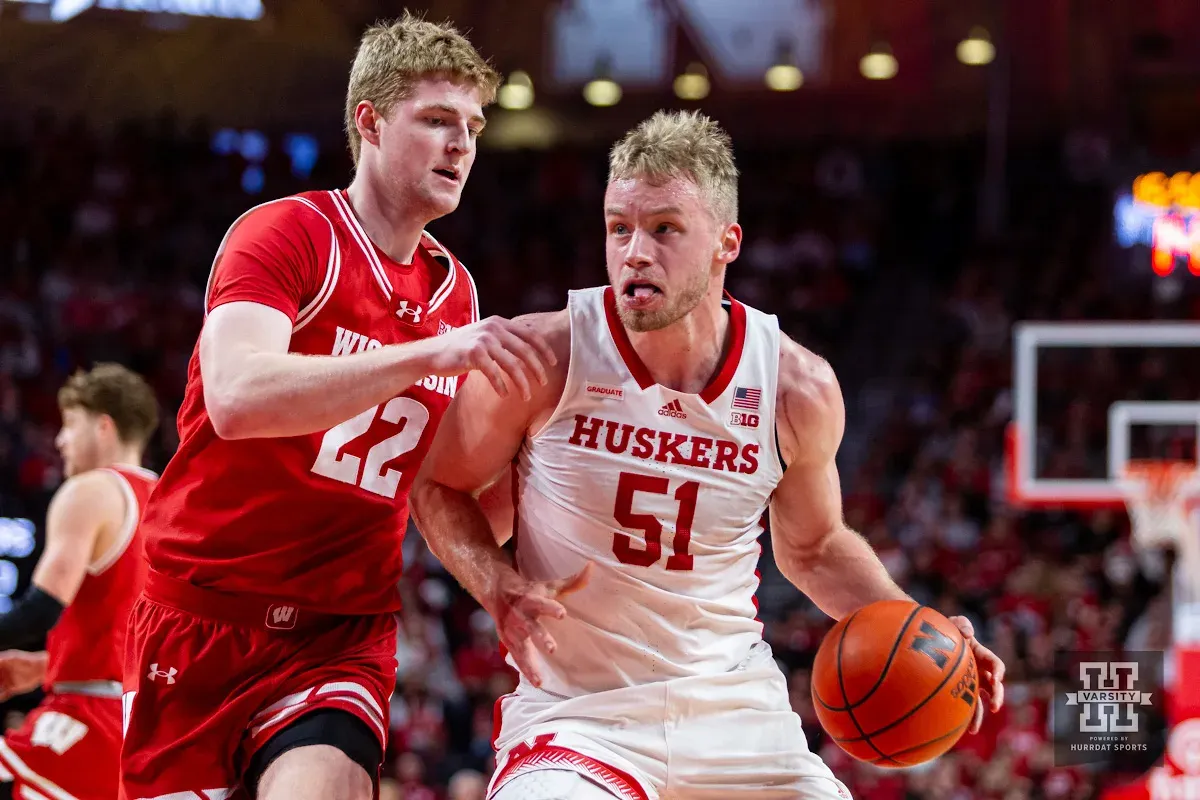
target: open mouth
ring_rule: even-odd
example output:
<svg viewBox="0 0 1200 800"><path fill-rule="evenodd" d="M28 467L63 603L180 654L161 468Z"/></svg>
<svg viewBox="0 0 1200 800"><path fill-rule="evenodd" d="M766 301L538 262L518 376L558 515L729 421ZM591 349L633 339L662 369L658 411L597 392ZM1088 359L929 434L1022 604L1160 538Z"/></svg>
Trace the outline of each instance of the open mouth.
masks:
<svg viewBox="0 0 1200 800"><path fill-rule="evenodd" d="M623 289L623 293L625 297L636 300L647 300L651 298L662 294L661 289L656 285L647 281L636 280L626 281Z"/></svg>
<svg viewBox="0 0 1200 800"><path fill-rule="evenodd" d="M432 170L437 174L452 181L457 182L459 178L457 171L449 168L437 168L439 169Z"/></svg>

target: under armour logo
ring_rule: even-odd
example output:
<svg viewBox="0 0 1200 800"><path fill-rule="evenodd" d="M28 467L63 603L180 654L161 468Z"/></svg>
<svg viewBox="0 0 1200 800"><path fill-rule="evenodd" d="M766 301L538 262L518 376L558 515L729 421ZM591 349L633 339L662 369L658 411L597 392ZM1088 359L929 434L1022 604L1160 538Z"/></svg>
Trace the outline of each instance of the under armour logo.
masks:
<svg viewBox="0 0 1200 800"><path fill-rule="evenodd" d="M424 308L419 302L411 302L407 300L399 300L396 314L400 319L413 325L419 325L422 320Z"/></svg>
<svg viewBox="0 0 1200 800"><path fill-rule="evenodd" d="M168 685L176 684L175 676L178 672L177 668L172 667L166 670L160 670L158 663L152 663L147 677L152 683L158 678L165 678Z"/></svg>
<svg viewBox="0 0 1200 800"><path fill-rule="evenodd" d="M266 622L266 627L274 629L291 629L295 628L298 614L296 607L291 605L273 605L268 608Z"/></svg>

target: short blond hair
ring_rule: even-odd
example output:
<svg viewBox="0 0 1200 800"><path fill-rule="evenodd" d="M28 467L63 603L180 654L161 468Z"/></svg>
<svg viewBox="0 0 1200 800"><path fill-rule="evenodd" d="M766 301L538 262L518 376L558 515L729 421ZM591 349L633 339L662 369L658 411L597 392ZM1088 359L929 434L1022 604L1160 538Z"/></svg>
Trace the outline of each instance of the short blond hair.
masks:
<svg viewBox="0 0 1200 800"><path fill-rule="evenodd" d="M659 111L630 131L612 149L609 160L609 182L644 177L656 182L681 177L694 181L707 198L714 216L723 223L737 222L738 202L738 172L734 161L731 138L714 120L696 111Z"/></svg>
<svg viewBox="0 0 1200 800"><path fill-rule="evenodd" d="M406 11L401 19L373 24L363 34L351 69L346 101L345 122L352 159L357 167L361 148L361 138L355 122L355 113L360 101L371 101L382 116L387 115L396 104L410 97L415 83L423 78L435 75L447 75L456 80L473 84L479 89L482 104L487 105L494 101L500 76L464 36L449 23L431 23Z"/></svg>

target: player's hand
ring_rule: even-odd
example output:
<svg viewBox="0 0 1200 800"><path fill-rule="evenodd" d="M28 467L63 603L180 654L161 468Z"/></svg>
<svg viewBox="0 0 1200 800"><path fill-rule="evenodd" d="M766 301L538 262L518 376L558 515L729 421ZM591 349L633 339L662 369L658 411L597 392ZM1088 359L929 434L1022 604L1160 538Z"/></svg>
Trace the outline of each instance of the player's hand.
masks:
<svg viewBox="0 0 1200 800"><path fill-rule="evenodd" d="M514 570L506 570L497 585L489 612L495 621L500 640L512 656L521 674L535 686L540 687L542 682L537 650L551 656L558 646L538 618L564 619L567 611L557 599L582 589L590 576L591 562L574 575L563 579L547 581L531 581L522 577Z"/></svg>
<svg viewBox="0 0 1200 800"><path fill-rule="evenodd" d="M969 731L972 735L980 730L984 712L982 700L986 697L989 701L989 710L995 714L1002 708L1004 700L1004 691L1003 680L1005 673L1005 666L1002 660L994 653L975 639L973 625L965 616L953 616L948 620L956 625L972 649L979 675L979 700L976 704L975 713Z"/></svg>
<svg viewBox="0 0 1200 800"><path fill-rule="evenodd" d="M47 659L45 651L34 653L17 650L0 651L0 703L11 697L29 692L37 688L44 678Z"/></svg>
<svg viewBox="0 0 1200 800"><path fill-rule="evenodd" d="M526 400L531 399L534 382L545 385L548 380L546 366L557 363L554 351L541 333L528 320L510 320L497 316L493 316L430 340L439 348L434 360L433 374L450 377L477 369L487 378L501 397L506 397L515 389Z"/></svg>

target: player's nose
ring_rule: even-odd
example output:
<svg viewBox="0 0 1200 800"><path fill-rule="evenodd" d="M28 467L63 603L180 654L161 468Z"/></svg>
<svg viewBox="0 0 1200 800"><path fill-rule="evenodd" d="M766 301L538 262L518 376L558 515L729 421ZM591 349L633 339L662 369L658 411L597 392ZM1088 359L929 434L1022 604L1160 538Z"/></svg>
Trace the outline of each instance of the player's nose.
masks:
<svg viewBox="0 0 1200 800"><path fill-rule="evenodd" d="M634 268L648 266L654 262L650 254L650 237L640 230L635 230L629 238L625 248L624 261L626 265Z"/></svg>

